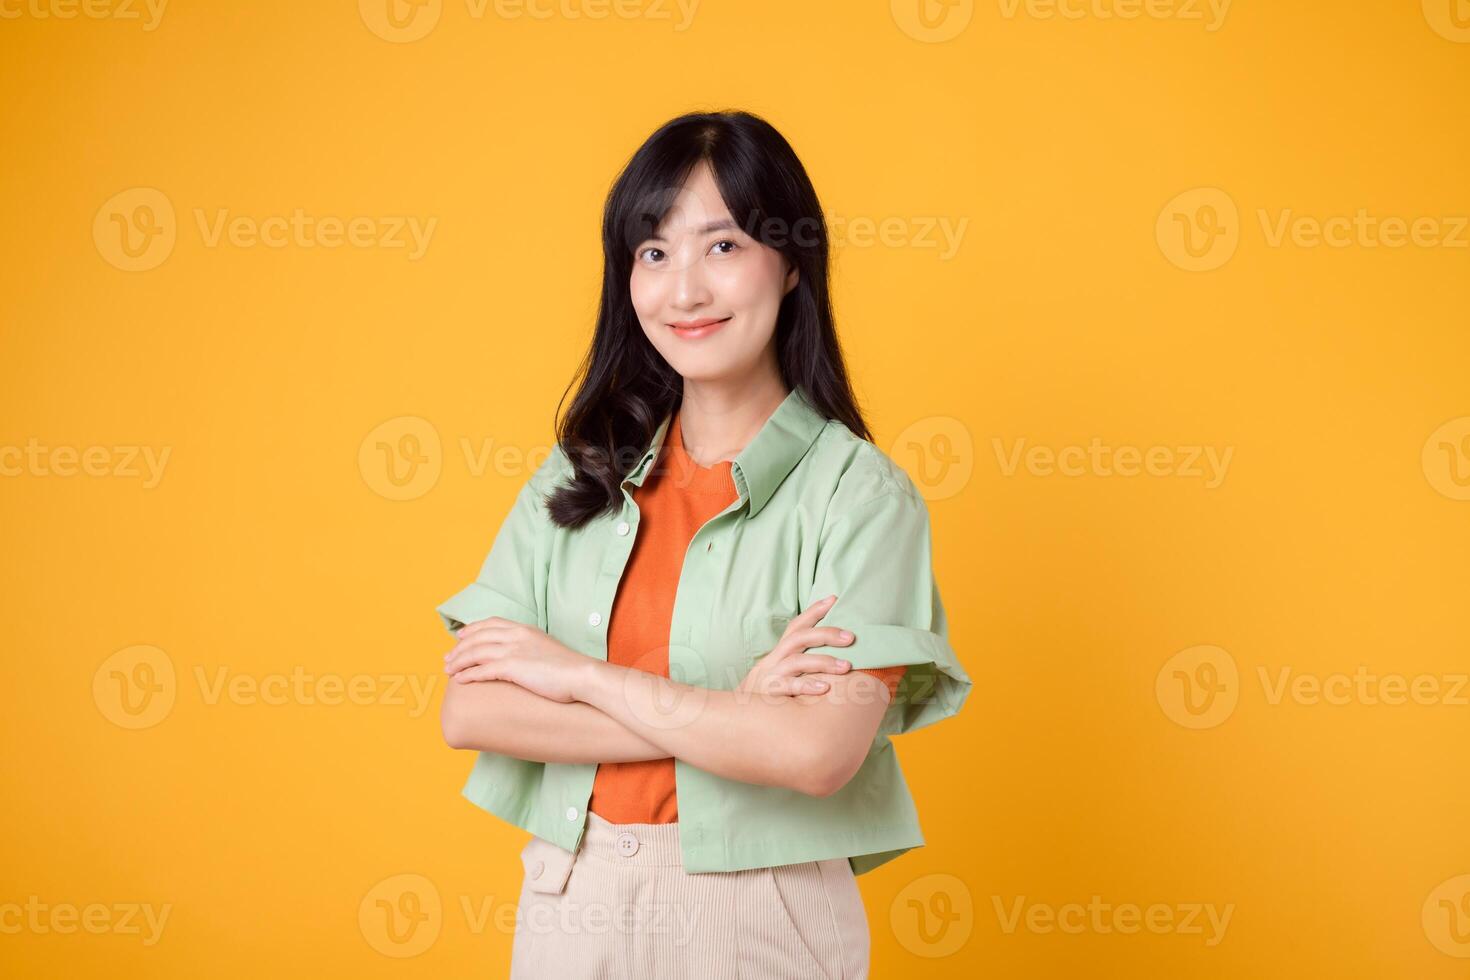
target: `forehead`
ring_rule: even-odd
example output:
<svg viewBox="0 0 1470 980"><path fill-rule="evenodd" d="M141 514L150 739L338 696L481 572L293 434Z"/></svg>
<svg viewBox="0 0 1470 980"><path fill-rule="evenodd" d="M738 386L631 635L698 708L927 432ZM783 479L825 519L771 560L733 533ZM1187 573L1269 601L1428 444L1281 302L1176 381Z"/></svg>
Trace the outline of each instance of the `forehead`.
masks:
<svg viewBox="0 0 1470 980"><path fill-rule="evenodd" d="M732 230L736 230L732 217L715 181L713 173L707 162L701 161L692 170L674 197L670 207L658 224L655 233L659 237L670 238L701 231L708 225L729 221Z"/></svg>

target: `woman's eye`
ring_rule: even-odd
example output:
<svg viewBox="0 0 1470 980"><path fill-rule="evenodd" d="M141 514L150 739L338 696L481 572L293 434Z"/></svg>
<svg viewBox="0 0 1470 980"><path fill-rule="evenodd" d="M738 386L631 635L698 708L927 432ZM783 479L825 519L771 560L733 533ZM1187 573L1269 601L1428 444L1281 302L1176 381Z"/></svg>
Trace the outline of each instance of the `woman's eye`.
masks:
<svg viewBox="0 0 1470 980"><path fill-rule="evenodd" d="M639 252L639 258L644 259L648 257L646 260L655 262L662 258L664 253L659 249L655 247L650 247Z"/></svg>
<svg viewBox="0 0 1470 980"><path fill-rule="evenodd" d="M719 249L723 246L729 246L728 250L719 252L718 254L729 254L738 247L737 243L730 240L720 240L711 247L714 249Z"/></svg>

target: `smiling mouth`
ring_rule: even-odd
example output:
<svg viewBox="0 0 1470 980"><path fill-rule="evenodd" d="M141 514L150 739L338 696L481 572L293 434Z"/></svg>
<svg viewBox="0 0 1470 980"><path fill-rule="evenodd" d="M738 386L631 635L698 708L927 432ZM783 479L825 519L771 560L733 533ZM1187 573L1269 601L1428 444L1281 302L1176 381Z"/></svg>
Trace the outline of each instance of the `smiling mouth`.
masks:
<svg viewBox="0 0 1470 980"><path fill-rule="evenodd" d="M693 338L704 336L717 330L731 319L732 317L718 318L703 318L698 320L673 322L668 324L677 336Z"/></svg>

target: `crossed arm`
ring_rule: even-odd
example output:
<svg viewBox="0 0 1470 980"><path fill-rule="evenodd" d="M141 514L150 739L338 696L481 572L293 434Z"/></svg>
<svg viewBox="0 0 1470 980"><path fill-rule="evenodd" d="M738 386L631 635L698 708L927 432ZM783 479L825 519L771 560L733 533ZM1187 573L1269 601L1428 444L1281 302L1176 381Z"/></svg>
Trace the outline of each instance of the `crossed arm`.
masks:
<svg viewBox="0 0 1470 980"><path fill-rule="evenodd" d="M775 697L700 688L588 657L578 668L575 700L564 702L544 697L505 679L448 684L442 711L445 738L452 747L495 752L534 761L570 763L626 762L673 757L720 776L746 782L791 788L815 796L827 796L844 786L864 761L890 696L881 679L860 671L828 676L830 687L825 693Z"/></svg>

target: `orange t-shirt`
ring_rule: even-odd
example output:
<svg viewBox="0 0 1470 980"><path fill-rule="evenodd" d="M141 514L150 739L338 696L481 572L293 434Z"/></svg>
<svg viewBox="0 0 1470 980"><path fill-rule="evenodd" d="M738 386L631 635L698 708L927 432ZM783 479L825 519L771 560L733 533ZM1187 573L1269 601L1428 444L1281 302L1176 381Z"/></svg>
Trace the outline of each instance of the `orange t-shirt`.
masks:
<svg viewBox="0 0 1470 980"><path fill-rule="evenodd" d="M668 646L675 595L688 545L700 527L739 497L732 477L732 460L701 468L686 452L682 443L679 413L675 414L666 433L664 446L642 485L633 491L640 515L640 524L626 568L614 600L608 628L608 662L662 676L669 677ZM677 821L677 809L674 758L598 764L588 809L612 823L671 823ZM905 666L864 670L884 680L893 696ZM840 658L840 647L828 652Z"/></svg>

